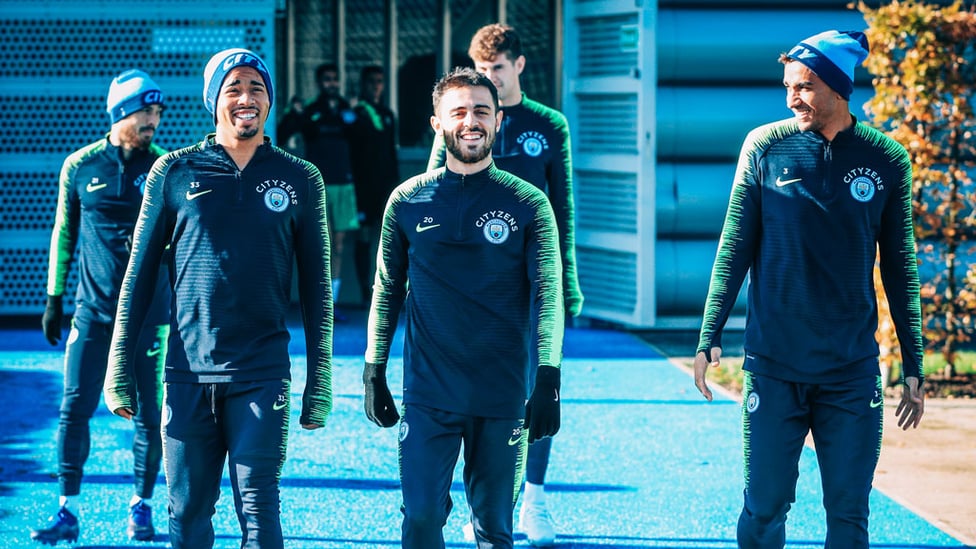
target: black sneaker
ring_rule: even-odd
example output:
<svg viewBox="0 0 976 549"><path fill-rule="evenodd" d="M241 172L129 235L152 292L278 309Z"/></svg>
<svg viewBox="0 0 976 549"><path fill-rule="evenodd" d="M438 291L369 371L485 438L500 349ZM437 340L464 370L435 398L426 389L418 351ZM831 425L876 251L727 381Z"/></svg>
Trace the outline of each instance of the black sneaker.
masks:
<svg viewBox="0 0 976 549"><path fill-rule="evenodd" d="M155 534L154 528L152 523L151 508L141 500L130 508L127 529L126 531L129 539L139 541L151 541Z"/></svg>
<svg viewBox="0 0 976 549"><path fill-rule="evenodd" d="M79 525L78 520L66 507L61 507L55 515L49 518L50 524L45 528L31 531L31 539L46 545L55 545L60 541L64 540L70 542L75 542L79 536Z"/></svg>

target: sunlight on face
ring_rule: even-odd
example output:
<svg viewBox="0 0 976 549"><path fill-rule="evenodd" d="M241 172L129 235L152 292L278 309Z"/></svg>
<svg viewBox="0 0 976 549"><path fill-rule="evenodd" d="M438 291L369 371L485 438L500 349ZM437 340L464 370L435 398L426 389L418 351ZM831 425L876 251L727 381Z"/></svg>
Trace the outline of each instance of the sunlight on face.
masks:
<svg viewBox="0 0 976 549"><path fill-rule="evenodd" d="M487 88L480 86L466 86L447 90L442 96L435 122L435 130L442 131L448 153L456 159L466 164L476 164L487 158L490 154L500 120L499 114L495 109L492 95Z"/></svg>
<svg viewBox="0 0 976 549"><path fill-rule="evenodd" d="M154 138L156 130L159 126L164 109L162 105L149 105L117 122L118 135L121 146L132 149L147 149L151 144Z"/></svg>
<svg viewBox="0 0 976 549"><path fill-rule="evenodd" d="M786 99L787 107L793 111L801 130L822 132L832 120L836 120L839 114L846 115L848 109L847 103L818 76L803 63L796 61L790 61L784 67L784 77L783 82L786 89Z"/></svg>
<svg viewBox="0 0 976 549"><path fill-rule="evenodd" d="M256 69L248 66L240 66L231 70L225 78L218 95L216 107L218 130L229 131L238 139L249 139L263 134L263 126L270 111L270 99L263 79Z"/></svg>

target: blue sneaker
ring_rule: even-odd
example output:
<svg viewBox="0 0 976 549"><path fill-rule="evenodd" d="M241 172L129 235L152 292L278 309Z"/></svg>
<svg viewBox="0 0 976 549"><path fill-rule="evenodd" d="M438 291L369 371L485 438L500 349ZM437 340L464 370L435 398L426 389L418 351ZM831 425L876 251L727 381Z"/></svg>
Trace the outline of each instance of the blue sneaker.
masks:
<svg viewBox="0 0 976 549"><path fill-rule="evenodd" d="M31 539L46 545L57 545L58 542L63 540L74 543L79 536L79 525L78 520L66 507L61 507L55 515L49 518L50 524L45 528L31 531Z"/></svg>
<svg viewBox="0 0 976 549"><path fill-rule="evenodd" d="M155 533L152 521L151 509L143 500L130 507L127 531L128 539L139 541L150 541L154 538Z"/></svg>

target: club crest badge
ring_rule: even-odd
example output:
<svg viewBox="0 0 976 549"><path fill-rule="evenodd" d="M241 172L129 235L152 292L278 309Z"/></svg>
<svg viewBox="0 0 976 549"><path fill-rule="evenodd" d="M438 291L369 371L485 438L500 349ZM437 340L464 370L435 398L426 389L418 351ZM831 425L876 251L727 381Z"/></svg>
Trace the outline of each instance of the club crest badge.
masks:
<svg viewBox="0 0 976 549"><path fill-rule="evenodd" d="M267 190L264 194L264 201L267 208L272 211L279 213L286 210L290 201L288 194L280 188L274 187Z"/></svg>
<svg viewBox="0 0 976 549"><path fill-rule="evenodd" d="M746 409L749 413L754 413L759 407L760 403L760 399L759 395L755 392L751 392L747 398Z"/></svg>
<svg viewBox="0 0 976 549"><path fill-rule="evenodd" d="M503 221L499 219L495 219L484 224L483 232L485 237L491 244L499 244L503 243L508 239L510 231L508 225Z"/></svg>
<svg viewBox="0 0 976 549"><path fill-rule="evenodd" d="M874 196L876 191L875 184L872 180L867 177L861 176L854 179L853 180L850 185L850 191L853 197L860 202L869 202Z"/></svg>

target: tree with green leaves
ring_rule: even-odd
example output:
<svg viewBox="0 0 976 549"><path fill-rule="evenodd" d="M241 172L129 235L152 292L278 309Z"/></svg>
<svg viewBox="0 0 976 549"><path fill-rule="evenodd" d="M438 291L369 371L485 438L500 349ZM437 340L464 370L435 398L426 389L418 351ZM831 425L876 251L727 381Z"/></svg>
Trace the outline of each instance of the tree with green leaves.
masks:
<svg viewBox="0 0 976 549"><path fill-rule="evenodd" d="M873 9L861 1L857 7L864 14L871 51L864 65L873 76L875 95L864 107L875 124L908 149L914 172L913 203L921 280L923 324L927 350L941 353L947 365L946 375L954 375L954 365L960 346L971 340L976 317L976 199L972 176L976 171L976 118L973 111L976 100L976 11L964 8L961 0L948 5L894 1ZM892 324L882 317L878 335L883 357L891 363L897 361L898 346Z"/></svg>

